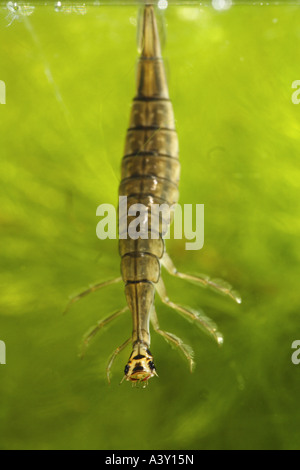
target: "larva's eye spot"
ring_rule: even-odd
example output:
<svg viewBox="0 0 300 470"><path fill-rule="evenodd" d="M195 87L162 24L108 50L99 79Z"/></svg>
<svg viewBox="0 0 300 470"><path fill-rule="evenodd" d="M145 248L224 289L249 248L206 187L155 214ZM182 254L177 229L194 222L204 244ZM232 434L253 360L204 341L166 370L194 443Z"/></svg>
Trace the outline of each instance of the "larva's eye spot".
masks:
<svg viewBox="0 0 300 470"><path fill-rule="evenodd" d="M124 369L124 374L127 375L129 370L129 365L127 364Z"/></svg>
<svg viewBox="0 0 300 470"><path fill-rule="evenodd" d="M149 361L148 364L150 368L152 371L156 369L154 364L153 361Z"/></svg>

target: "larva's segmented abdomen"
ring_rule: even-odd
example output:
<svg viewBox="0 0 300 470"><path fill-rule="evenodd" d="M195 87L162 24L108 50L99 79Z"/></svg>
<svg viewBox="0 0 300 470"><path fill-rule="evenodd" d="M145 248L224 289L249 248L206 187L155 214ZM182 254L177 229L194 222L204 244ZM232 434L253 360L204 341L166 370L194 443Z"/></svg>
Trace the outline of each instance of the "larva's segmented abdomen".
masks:
<svg viewBox="0 0 300 470"><path fill-rule="evenodd" d="M132 105L129 127L126 137L125 150L122 162L122 172L119 196L127 196L127 208L137 203L145 205L148 209L148 218L147 223L149 232L153 229L150 212L153 204L166 204L170 206L178 202L178 188L180 165L178 159L178 140L175 128L173 109L169 96L164 66L160 53L160 49L156 23L153 16L153 22L145 20L143 33L144 41L142 53L138 63L137 78L137 93ZM120 240L120 253L122 258L121 269L123 278L126 283L145 281L153 283L158 282L160 275L160 265L159 260L162 256L164 251L164 244L161 231L159 229L158 239L150 239L150 233L147 240L138 239L134 240ZM127 216L127 220L120 223L120 232L126 230L132 218ZM154 10L150 10L144 13L151 15Z"/></svg>

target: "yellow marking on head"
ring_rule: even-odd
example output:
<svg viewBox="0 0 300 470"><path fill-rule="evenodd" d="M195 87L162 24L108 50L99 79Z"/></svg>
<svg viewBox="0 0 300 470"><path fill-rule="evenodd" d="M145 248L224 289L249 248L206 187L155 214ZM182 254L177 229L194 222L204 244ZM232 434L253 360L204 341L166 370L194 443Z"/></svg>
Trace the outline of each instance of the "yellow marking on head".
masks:
<svg viewBox="0 0 300 470"><path fill-rule="evenodd" d="M146 382L152 377L157 375L152 355L145 345L142 345L138 343L134 347L124 371L125 374L123 380L130 381L134 383L141 383Z"/></svg>

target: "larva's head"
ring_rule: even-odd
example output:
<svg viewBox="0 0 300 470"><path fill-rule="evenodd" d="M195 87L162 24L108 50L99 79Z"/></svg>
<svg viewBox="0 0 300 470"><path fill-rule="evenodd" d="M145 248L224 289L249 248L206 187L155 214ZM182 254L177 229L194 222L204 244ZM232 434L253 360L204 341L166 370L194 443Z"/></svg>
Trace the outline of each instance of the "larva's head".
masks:
<svg viewBox="0 0 300 470"><path fill-rule="evenodd" d="M153 357L150 351L144 345L140 344L136 344L134 347L127 364L126 365L124 371L125 375L123 380L130 381L134 383L142 383L146 384L149 379L155 375L157 375L155 366L153 361Z"/></svg>

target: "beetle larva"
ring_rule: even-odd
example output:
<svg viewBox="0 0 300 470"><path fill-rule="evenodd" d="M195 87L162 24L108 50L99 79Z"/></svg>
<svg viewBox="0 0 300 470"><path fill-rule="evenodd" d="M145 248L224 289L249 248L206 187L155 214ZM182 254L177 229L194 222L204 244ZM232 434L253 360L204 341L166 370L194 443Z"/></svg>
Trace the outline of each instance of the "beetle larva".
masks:
<svg viewBox="0 0 300 470"><path fill-rule="evenodd" d="M126 136L125 151L122 163L122 177L119 189L119 196L127 198L127 209L141 203L146 209L146 230L139 237L131 238L127 236L131 219L128 215L119 222L119 245L122 277L98 284L71 299L71 303L91 292L113 283L124 280L127 306L98 323L85 338L84 344L87 346L96 333L109 322L129 309L132 315L133 327L132 336L128 339L112 354L107 369L108 381L112 364L117 354L132 342L132 352L126 365L123 379L133 382L146 384L149 378L157 374L150 348L150 338L149 323L151 322L155 331L161 335L168 342L178 347L186 357L192 370L194 362L192 350L173 334L162 330L159 325L154 304L155 290L161 298L163 302L203 328L220 344L224 341L214 322L201 313L174 303L168 297L161 276L161 266L165 267L170 274L214 289L229 296L240 304L240 298L228 284L178 272L165 250L164 233L160 223L155 238L150 235L153 224L150 214L150 210L154 204L171 206L178 201L178 187L180 168L178 157L178 140L175 128L173 109L169 96L167 81L161 51L158 30L153 6L145 4L141 29L141 54L138 62L136 95L132 103L129 128Z"/></svg>

